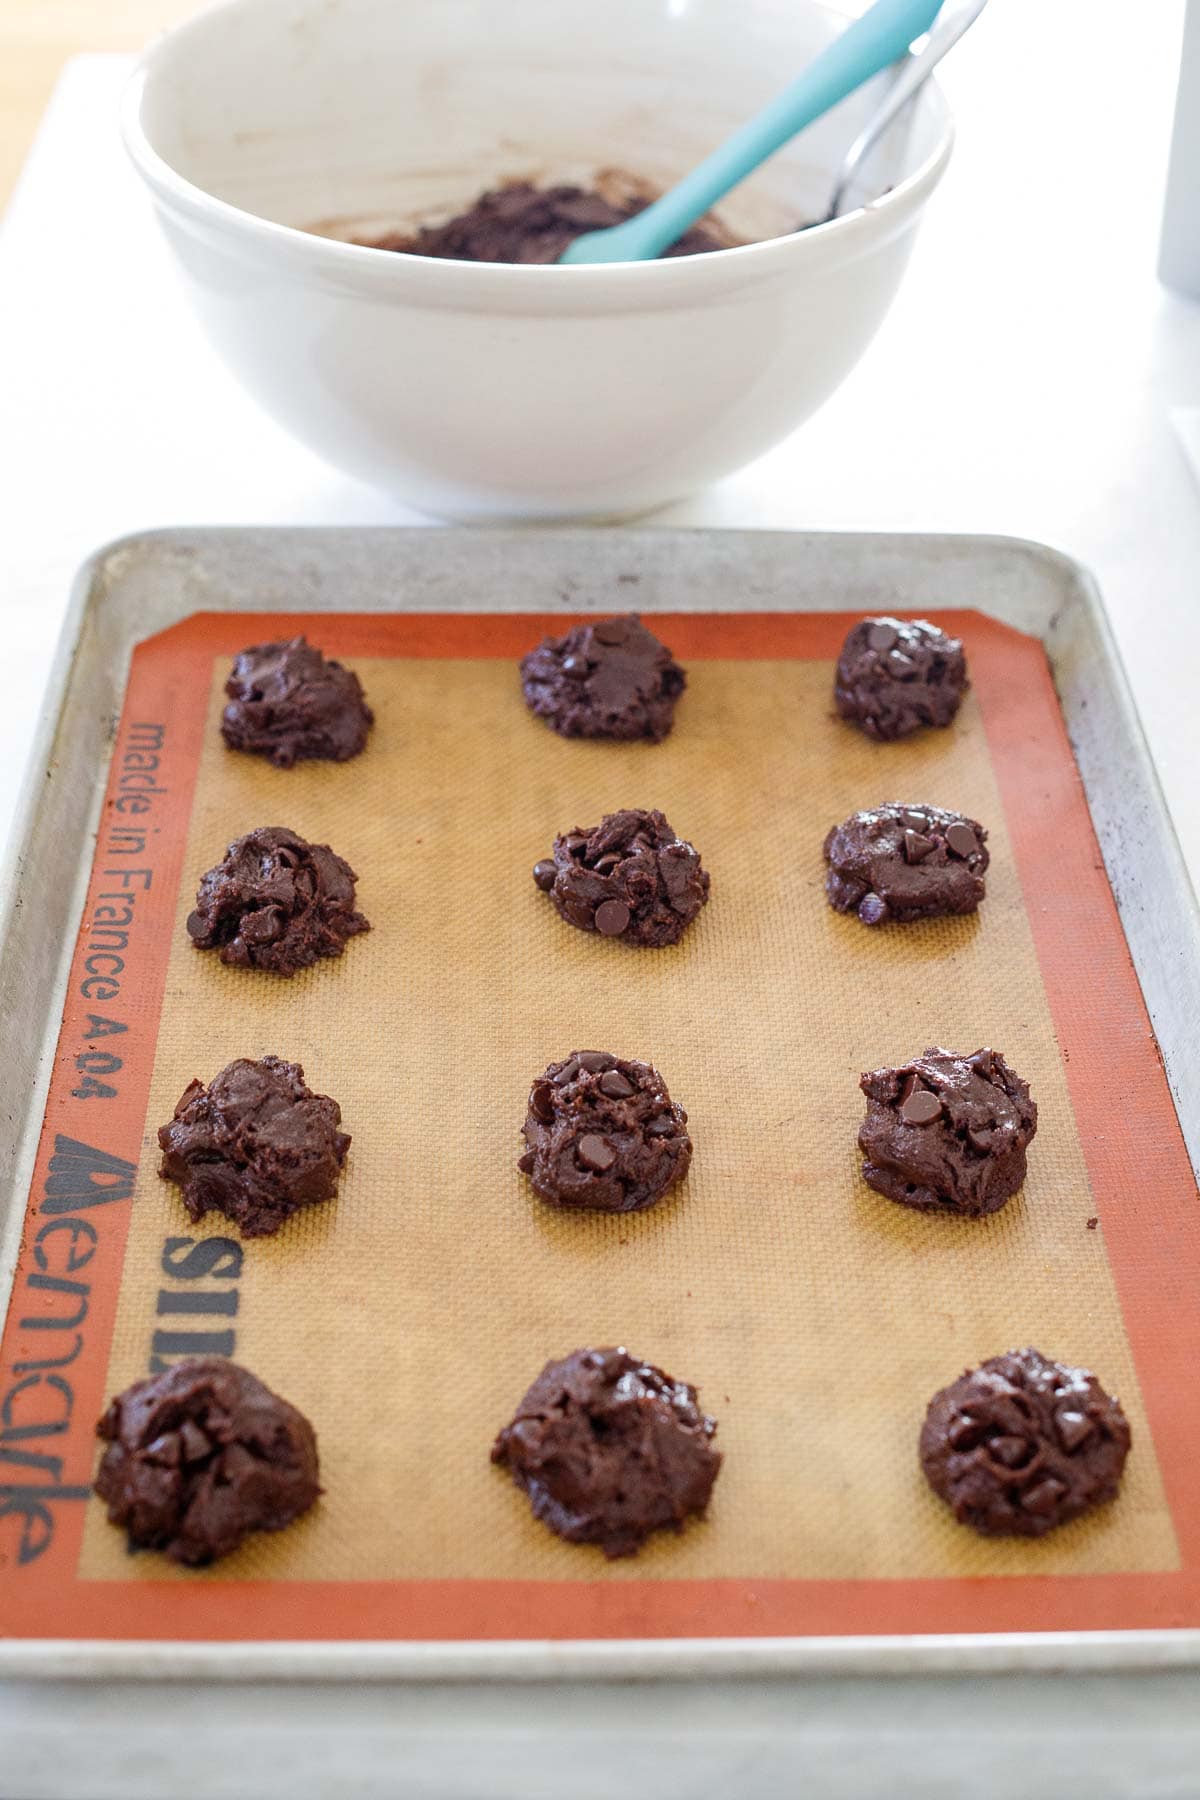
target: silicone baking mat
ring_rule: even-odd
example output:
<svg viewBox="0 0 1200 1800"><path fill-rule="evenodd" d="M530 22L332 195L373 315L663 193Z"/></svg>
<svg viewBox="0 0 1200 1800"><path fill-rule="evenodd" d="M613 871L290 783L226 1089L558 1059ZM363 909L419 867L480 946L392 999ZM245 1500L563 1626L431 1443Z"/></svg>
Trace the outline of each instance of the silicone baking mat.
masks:
<svg viewBox="0 0 1200 1800"><path fill-rule="evenodd" d="M939 617L966 638L975 685L953 730L877 747L830 715L831 671L848 615L658 616L653 624L690 670L674 733L662 746L563 742L526 712L513 665L560 616L197 615L136 650L78 942L3 1352L0 1626L13 1636L305 1640L788 1635L1133 1627L1200 1623L1198 1223L1192 1177L1097 849L1040 643L972 612ZM301 1522L200 1573L127 1552L88 1490L104 1399L164 1360L199 1350L234 1355L309 1414L319 1436L326 1496ZM726 1457L708 1518L618 1564L553 1538L487 1456L492 1437L543 1362L584 1344L616 1341L697 1385ZM922 1483L914 1446L927 1398L968 1364L1023 1343L1095 1369L1128 1409L1135 1443L1118 1503L1039 1542L985 1542L959 1526ZM859 1072L933 1044L999 1047L1030 1082L1041 1111L1025 1191L992 1220L926 1219L872 1194L858 1176ZM302 1063L312 1088L336 1096L354 1141L337 1200L245 1245L216 1214L195 1227L157 1171L156 1131L191 1078L269 1051ZM561 1214L538 1204L515 1168L528 1083L549 1059L583 1046L654 1060L689 1113L697 1153L687 1183L650 1213L624 1218ZM291 983L228 968L191 947L183 926L199 878L237 834L269 822L331 844L355 866L371 933ZM528 876L558 830L626 805L657 806L700 847L713 880L711 903L679 947L641 954L565 927ZM871 932L825 905L820 841L833 820L889 797L954 806L990 827L988 897L977 917ZM224 749L217 729L229 657L244 644L300 631L359 669L378 719L367 753L351 763L281 770Z"/></svg>

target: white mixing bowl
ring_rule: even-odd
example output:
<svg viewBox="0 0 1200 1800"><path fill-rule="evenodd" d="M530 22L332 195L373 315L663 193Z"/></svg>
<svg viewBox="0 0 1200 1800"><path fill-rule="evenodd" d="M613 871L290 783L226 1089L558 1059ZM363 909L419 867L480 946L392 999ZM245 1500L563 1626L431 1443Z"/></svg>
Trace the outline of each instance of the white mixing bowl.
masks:
<svg viewBox="0 0 1200 1800"><path fill-rule="evenodd" d="M614 166L665 187L778 90L846 23L811 0L233 0L162 36L143 59L127 95L123 131L210 337L249 391L285 427L331 462L431 513L468 519L610 517L651 509L751 461L808 417L837 387L871 340L899 284L922 211L949 158L953 129L942 97L931 84L874 157L859 210L804 233L791 228L825 209L832 173L879 90L864 90L782 152L718 210L742 247L674 261L587 267L499 266L427 259L336 241L345 235L446 217L504 178L589 180Z"/></svg>

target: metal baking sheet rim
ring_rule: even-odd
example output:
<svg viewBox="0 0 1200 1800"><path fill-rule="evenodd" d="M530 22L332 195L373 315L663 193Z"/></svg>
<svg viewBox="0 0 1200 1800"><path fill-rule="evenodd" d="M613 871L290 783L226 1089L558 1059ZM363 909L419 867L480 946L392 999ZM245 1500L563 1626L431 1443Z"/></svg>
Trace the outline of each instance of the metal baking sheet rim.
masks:
<svg viewBox="0 0 1200 1800"><path fill-rule="evenodd" d="M1123 1632L747 1639L509 1641L449 1643L259 1643L255 1644L30 1640L0 1645L0 1679L106 1680L179 1679L302 1681L543 1682L751 1678L1022 1673L1099 1673L1196 1667L1200 1662L1200 1630Z"/></svg>
<svg viewBox="0 0 1200 1800"><path fill-rule="evenodd" d="M23 879L37 870L48 779L71 772L69 730L86 630L134 558L149 554L190 563L224 552L304 573L300 585L223 607L232 595L197 594L154 621L127 619L90 705L96 752L110 741L133 646L196 610L398 611L393 584L407 550L451 566L461 550L487 580L488 606L469 587L442 591L426 610L546 610L548 577L566 613L600 609L607 593L602 565L656 566L677 590L688 564L771 563L786 582L776 590L755 582L748 610L813 611L846 606L848 596L820 571L830 557L855 579L854 607L910 610L969 605L1043 639L1095 826L1194 1168L1200 1167L1200 1077L1185 1066L1189 1022L1200 1013L1200 914L1093 576L1073 559L1035 541L995 536L774 532L703 529L446 530L439 528L209 528L138 533L100 548L77 574L0 882L0 1051L28 1102L16 1120L0 1220L0 1288L7 1306L62 1001L90 858L78 853L92 838L108 759L100 753L87 794L72 794L77 829L54 836L64 878L53 885L58 907L23 910ZM1200 1630L748 1639L344 1643L15 1640L0 1643L0 1678L478 1681L648 1680L1167 1669L1200 1666ZM376 583L338 608L320 602L320 554L335 553L341 593L349 563L366 550ZM1041 578L999 599L993 573L984 605L962 582L966 571L982 558ZM730 610L728 589L714 596L673 594L671 610ZM49 941L57 913L62 929L30 966L25 943L35 911ZM653 581L635 597L646 614L658 610ZM492 590L499 567L515 585L507 601ZM27 1032L28 1005L42 1004L42 1032ZM568 573L583 567L597 600ZM1061 590L1055 606L1032 588Z"/></svg>

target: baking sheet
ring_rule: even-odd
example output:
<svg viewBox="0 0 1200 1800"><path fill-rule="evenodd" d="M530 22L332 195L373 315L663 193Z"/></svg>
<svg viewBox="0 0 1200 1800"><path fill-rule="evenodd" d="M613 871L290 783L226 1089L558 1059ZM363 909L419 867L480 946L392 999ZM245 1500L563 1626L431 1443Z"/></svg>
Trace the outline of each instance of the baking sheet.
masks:
<svg viewBox="0 0 1200 1800"><path fill-rule="evenodd" d="M1114 1269L1114 1229L1128 1250L1145 1227L1122 1185L1165 1119L1158 1066L1130 1024L1136 997L1116 940L1039 649L980 621L965 621L978 687L956 731L881 751L827 718L828 666L845 619L678 619L663 628L693 672L677 734L662 748L564 745L523 713L510 662L546 621L491 620L480 634L464 621L338 618L311 635L361 668L381 721L367 757L345 768L278 772L223 752L213 730L223 661L276 621L200 621L140 654L182 760L172 775L183 824L164 853L165 1003L146 1124L157 1124L191 1074L271 1047L304 1061L313 1084L337 1095L357 1140L339 1202L246 1254L237 1285L237 1354L312 1413L340 1487L309 1521L197 1579L125 1557L93 1506L76 1569L88 1621L118 1612L124 1636L207 1635L670 1636L1158 1624L1187 1585L1154 1446L1176 1485L1182 1474L1143 1415L1138 1376L1176 1353L1146 1309L1154 1269ZM729 1456L708 1524L614 1569L547 1536L484 1459L489 1436L545 1356L616 1336L699 1384ZM1131 1408L1138 1446L1120 1505L1037 1546L985 1545L953 1527L914 1473L911 1444L925 1397L962 1364L1023 1338L1098 1367ZM934 976L941 1035L968 1048L976 1018L1035 1084L1043 1120L1024 1197L981 1227L910 1217L861 1188L852 1152L859 1068L924 1043ZM699 1152L679 1198L636 1222L547 1218L512 1172L512 1137L529 1073L579 1040L655 1056L692 1115ZM291 987L251 982L190 950L179 930L195 875L285 796L287 822L338 847L358 866L373 935ZM983 816L994 830L989 900L978 918L871 936L823 906L818 843L828 820L878 798L882 759L930 798ZM648 960L566 931L527 882L527 868L558 826L623 803L662 804L714 869L714 901L678 951ZM141 1156L107 1386L142 1373L164 1288L163 1245L187 1220ZM1059 1056L1106 1018L1116 1018L1124 1123L1113 1132L1099 1086ZM446 882L464 848L496 887L482 914L477 881ZM653 772L654 797L627 792ZM358 1123L395 1116L388 1135Z"/></svg>

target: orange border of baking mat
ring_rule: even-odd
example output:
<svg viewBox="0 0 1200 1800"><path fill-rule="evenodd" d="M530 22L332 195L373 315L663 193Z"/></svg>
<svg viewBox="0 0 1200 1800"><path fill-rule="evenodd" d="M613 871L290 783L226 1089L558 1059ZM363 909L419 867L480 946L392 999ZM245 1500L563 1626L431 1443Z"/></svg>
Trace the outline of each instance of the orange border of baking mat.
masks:
<svg viewBox="0 0 1200 1800"><path fill-rule="evenodd" d="M138 647L134 655L84 917L115 882L136 895L126 961L133 977L119 1001L123 1033L88 1040L106 1005L83 997L84 933L76 947L0 1364L0 1628L10 1637L328 1640L773 1636L1140 1628L1200 1625L1200 1308L1170 1305L1171 1297L1200 1295L1200 1218L1190 1166L1103 866L1040 642L965 611L943 621L969 637L977 692L1094 1192L1102 1197L1106 1242L1179 1546L1182 1567L1169 1573L922 1580L437 1581L156 1584L79 1581L76 1569L127 1229L133 1165L139 1157L176 900L214 659L252 642L316 627L327 650L344 655L517 658L541 635L570 621L541 615L197 615ZM656 623L683 659L833 659L847 622L845 614L656 615ZM103 1104L76 1095L82 1072L105 1069L105 1052L123 1059L120 1096ZM150 827L139 876L111 850L113 828L136 816ZM1081 894L1109 951L1101 972L1069 924ZM147 720L165 725L157 771L126 757ZM78 1312L77 1350L36 1322L39 1309ZM1116 1109L1141 1116L1136 1164L1125 1134L1104 1128ZM120 812L121 794L150 790L146 813ZM1046 784L1043 771L1066 764L1074 779ZM1109 1023L1141 1019L1144 1042ZM127 783L131 767L151 779Z"/></svg>

